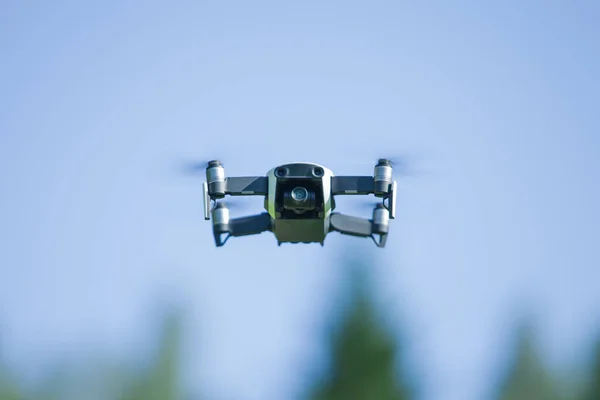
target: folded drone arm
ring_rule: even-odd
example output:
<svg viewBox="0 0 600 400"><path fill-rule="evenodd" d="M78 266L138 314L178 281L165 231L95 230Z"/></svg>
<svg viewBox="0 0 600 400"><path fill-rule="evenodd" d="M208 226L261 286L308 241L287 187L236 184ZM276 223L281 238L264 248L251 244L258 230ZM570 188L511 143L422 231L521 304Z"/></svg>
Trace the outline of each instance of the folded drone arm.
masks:
<svg viewBox="0 0 600 400"><path fill-rule="evenodd" d="M330 220L330 231L336 231L346 235L361 237L371 237L378 247L385 247L387 236L387 227L382 227L374 224L372 220L336 213L332 213ZM379 235L379 240L375 239L375 235Z"/></svg>
<svg viewBox="0 0 600 400"><path fill-rule="evenodd" d="M261 214L231 219L225 226L218 224L213 225L213 230L215 241L217 247L223 246L230 236L238 237L259 234L266 231L271 231L271 216L267 213L261 213ZM223 238L222 234L226 234L226 238Z"/></svg>
<svg viewBox="0 0 600 400"><path fill-rule="evenodd" d="M333 176L331 179L331 195L362 195L375 194L374 185L375 181L373 176ZM390 188L389 193L384 196L388 201L388 206L390 218L395 219L396 204L397 184L394 180Z"/></svg>
<svg viewBox="0 0 600 400"><path fill-rule="evenodd" d="M225 178L223 182L218 182L218 184L222 186L218 189L220 195L212 191L216 189L210 186L214 183L203 182L203 188L204 218L208 221L210 218L211 200L224 197L225 195L236 196L246 196L259 195L266 196L268 192L268 177L255 176L253 177L231 177Z"/></svg>
<svg viewBox="0 0 600 400"><path fill-rule="evenodd" d="M331 189L332 195L347 195L358 194L365 195L374 193L374 180L373 176L333 176L331 179Z"/></svg>
<svg viewBox="0 0 600 400"><path fill-rule="evenodd" d="M229 232L231 236L244 236L257 234L271 230L271 216L267 213L261 213L261 214L244 217L236 218L229 221Z"/></svg>

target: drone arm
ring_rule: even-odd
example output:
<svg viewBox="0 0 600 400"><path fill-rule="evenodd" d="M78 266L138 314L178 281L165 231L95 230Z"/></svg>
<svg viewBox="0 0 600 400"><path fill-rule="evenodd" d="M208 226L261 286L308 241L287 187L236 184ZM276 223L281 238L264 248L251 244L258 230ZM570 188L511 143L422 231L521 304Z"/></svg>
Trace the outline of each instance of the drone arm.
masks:
<svg viewBox="0 0 600 400"><path fill-rule="evenodd" d="M347 195L358 194L365 195L374 193L374 178L371 176L333 176L331 179L331 189L332 195Z"/></svg>
<svg viewBox="0 0 600 400"><path fill-rule="evenodd" d="M237 218L229 220L226 224L214 224L213 229L214 237L217 247L223 246L230 237L238 237L259 234L263 232L272 230L271 223L271 216L267 213L263 213L261 214ZM226 236L223 238L224 233Z"/></svg>
<svg viewBox="0 0 600 400"><path fill-rule="evenodd" d="M375 224L372 220L356 217L346 215L337 213L333 213L330 218L330 231L336 231L342 234L360 237L371 237L378 247L385 247L388 231L387 227L383 227L379 224ZM375 239L375 235L379 235L379 240Z"/></svg>
<svg viewBox="0 0 600 400"><path fill-rule="evenodd" d="M267 195L268 191L268 177L254 177L229 177L225 179L225 194L233 196L254 195Z"/></svg>
<svg viewBox="0 0 600 400"><path fill-rule="evenodd" d="M204 216L205 220L210 220L211 207L210 202L223 197L226 195L235 196L261 195L266 196L268 192L268 178L266 177L254 176L256 177L231 177L225 178L221 181L209 183L204 181L203 186L203 194ZM214 185L218 185L216 190Z"/></svg>
<svg viewBox="0 0 600 400"><path fill-rule="evenodd" d="M237 236L235 237L259 234L266 231L271 231L271 216L267 213L261 213L261 214L233 219L229 221L230 236Z"/></svg>
<svg viewBox="0 0 600 400"><path fill-rule="evenodd" d="M366 195L375 193L375 179L371 176L333 176L331 179L331 195ZM389 216L392 220L395 218L396 206L397 184L394 180L389 187L389 193L378 196L379 197L385 197L388 201Z"/></svg>
<svg viewBox="0 0 600 400"><path fill-rule="evenodd" d="M355 217L332 212L330 219L330 230L339 232L344 234L361 237L369 237L372 233L372 226L371 221L363 218Z"/></svg>

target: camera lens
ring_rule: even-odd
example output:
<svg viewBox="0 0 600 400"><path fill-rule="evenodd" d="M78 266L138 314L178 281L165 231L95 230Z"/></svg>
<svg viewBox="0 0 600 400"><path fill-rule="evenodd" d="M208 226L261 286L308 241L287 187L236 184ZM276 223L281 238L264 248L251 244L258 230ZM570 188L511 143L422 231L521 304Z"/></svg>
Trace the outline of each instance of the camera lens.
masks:
<svg viewBox="0 0 600 400"><path fill-rule="evenodd" d="M296 201L305 201L308 197L308 190L302 187L297 187L292 190L291 195L292 199Z"/></svg>
<svg viewBox="0 0 600 400"><path fill-rule="evenodd" d="M324 174L324 170L320 167L316 167L312 169L313 176L318 177L322 177Z"/></svg>

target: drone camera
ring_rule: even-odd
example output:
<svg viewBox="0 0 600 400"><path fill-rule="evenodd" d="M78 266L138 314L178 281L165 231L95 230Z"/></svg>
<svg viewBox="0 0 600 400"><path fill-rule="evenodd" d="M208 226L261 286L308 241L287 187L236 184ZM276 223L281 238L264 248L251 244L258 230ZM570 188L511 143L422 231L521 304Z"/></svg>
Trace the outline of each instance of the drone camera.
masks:
<svg viewBox="0 0 600 400"><path fill-rule="evenodd" d="M306 188L302 187L295 187L291 192L291 196L294 201L299 202L303 202L307 200L309 196L309 194Z"/></svg>
<svg viewBox="0 0 600 400"><path fill-rule="evenodd" d="M374 169L374 195L377 197L383 197L389 193L392 183L393 178L392 176L393 172L393 168L391 162L385 159L380 159Z"/></svg>
<svg viewBox="0 0 600 400"><path fill-rule="evenodd" d="M315 192L309 190L302 186L296 186L290 190L285 192L284 193L283 205L284 209L290 210L298 214L304 213L305 211L312 210L316 209L316 199Z"/></svg>
<svg viewBox="0 0 600 400"><path fill-rule="evenodd" d="M221 198L225 197L225 191L226 187L225 180L225 172L223 167L219 160L214 160L209 162L206 171L206 177L208 185L208 191L212 199L213 198Z"/></svg>
<svg viewBox="0 0 600 400"><path fill-rule="evenodd" d="M322 210L323 195L323 179L326 173L324 168L318 165L307 163L292 163L275 167L274 174L277 181L274 200L277 217L279 219L301 219L320 218Z"/></svg>

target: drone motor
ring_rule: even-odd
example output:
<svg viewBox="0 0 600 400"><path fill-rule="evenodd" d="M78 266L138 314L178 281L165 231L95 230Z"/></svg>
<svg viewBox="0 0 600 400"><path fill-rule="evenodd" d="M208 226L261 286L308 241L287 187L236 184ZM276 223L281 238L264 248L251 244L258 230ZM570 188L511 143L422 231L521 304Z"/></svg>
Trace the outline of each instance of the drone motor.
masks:
<svg viewBox="0 0 600 400"><path fill-rule="evenodd" d="M206 171L206 177L209 188L210 193L213 198L221 198L225 197L226 186L225 181L225 171L219 160L214 160L209 162Z"/></svg>
<svg viewBox="0 0 600 400"><path fill-rule="evenodd" d="M392 177L393 169L390 161L385 159L380 159L374 169L374 195L377 197L383 197L389 193L390 187L392 183Z"/></svg>
<svg viewBox="0 0 600 400"><path fill-rule="evenodd" d="M212 211L212 216L213 228L215 232L222 233L227 233L229 230L230 213L226 203L218 202Z"/></svg>
<svg viewBox="0 0 600 400"><path fill-rule="evenodd" d="M385 208L383 204L379 203L373 211L373 215L372 219L373 229L374 233L381 234L387 234L389 230L389 211Z"/></svg>

